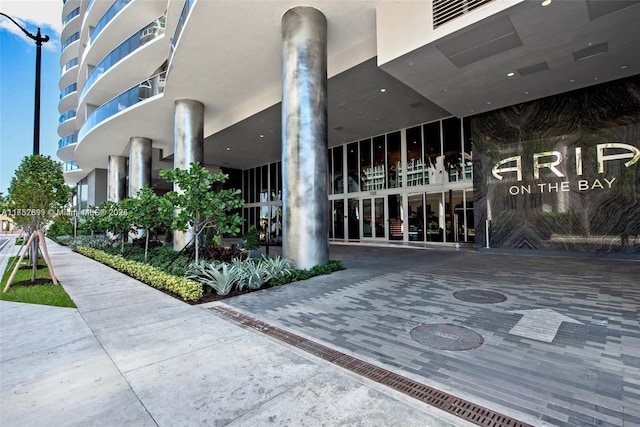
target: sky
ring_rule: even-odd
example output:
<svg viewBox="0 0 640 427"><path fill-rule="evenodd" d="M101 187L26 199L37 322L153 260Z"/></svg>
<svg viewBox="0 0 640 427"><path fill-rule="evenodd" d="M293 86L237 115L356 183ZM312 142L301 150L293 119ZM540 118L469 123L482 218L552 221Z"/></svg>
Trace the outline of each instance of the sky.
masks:
<svg viewBox="0 0 640 427"><path fill-rule="evenodd" d="M34 41L26 36L16 25L3 16L0 16L0 192L6 196L10 181L23 158L33 153L33 138L36 48ZM58 107L60 91L59 85L60 69L60 41L62 0L1 0L0 5L0 12L9 15L32 34L36 34L39 26L43 36L48 35L51 39L42 45L41 72L40 147L40 153L59 161L56 155L59 136L57 132L59 114Z"/></svg>

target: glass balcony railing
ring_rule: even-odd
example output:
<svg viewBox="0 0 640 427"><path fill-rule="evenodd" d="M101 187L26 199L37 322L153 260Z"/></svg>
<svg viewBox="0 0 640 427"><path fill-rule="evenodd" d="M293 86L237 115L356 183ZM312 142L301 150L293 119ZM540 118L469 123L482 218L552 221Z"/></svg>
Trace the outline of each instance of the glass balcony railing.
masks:
<svg viewBox="0 0 640 427"><path fill-rule="evenodd" d="M90 34L89 39L90 44L94 42L96 38L106 26L123 8L129 4L133 0L116 0L113 4L105 13L95 26Z"/></svg>
<svg viewBox="0 0 640 427"><path fill-rule="evenodd" d="M62 168L63 172L68 172L78 170L80 169L78 163L75 161L70 161L62 163Z"/></svg>
<svg viewBox="0 0 640 427"><path fill-rule="evenodd" d="M81 101L87 92L97 80L102 75L122 59L143 45L163 35L165 31L165 23L166 15L163 15L136 33L109 53L92 71L84 85L80 97Z"/></svg>
<svg viewBox="0 0 640 427"><path fill-rule="evenodd" d="M62 69L61 74L63 74L71 68L78 65L78 57L75 57L67 62Z"/></svg>
<svg viewBox="0 0 640 427"><path fill-rule="evenodd" d="M79 38L79 32L77 32L73 34L64 41L61 48L61 51L64 51L66 47L67 47L72 43L78 40Z"/></svg>
<svg viewBox="0 0 640 427"><path fill-rule="evenodd" d="M118 113L136 104L154 96L161 94L164 90L166 71L155 75L115 97L95 110L88 118L82 126L79 133L79 139L82 140L90 130L105 120Z"/></svg>
<svg viewBox="0 0 640 427"><path fill-rule="evenodd" d="M80 11L80 7L76 8L72 11L64 18L63 25L66 25L70 20L79 15Z"/></svg>
<svg viewBox="0 0 640 427"><path fill-rule="evenodd" d="M195 1L196 0L186 0L179 18L171 43L169 58L169 62L171 62L175 46L184 26L184 24Z"/></svg>
<svg viewBox="0 0 640 427"><path fill-rule="evenodd" d="M68 110L61 115L59 119L59 124L61 124L67 120L76 117L76 111L75 109L72 109Z"/></svg>
<svg viewBox="0 0 640 427"><path fill-rule="evenodd" d="M58 143L58 149L60 149L69 145L77 143L78 139L78 135L77 133L65 137L60 139Z"/></svg>
<svg viewBox="0 0 640 427"><path fill-rule="evenodd" d="M96 0L90 0L85 10L85 16L86 16L93 5L95 1Z"/></svg>
<svg viewBox="0 0 640 427"><path fill-rule="evenodd" d="M60 94L60 99L61 99L70 94L77 91L77 83L72 83L72 84L63 89L63 90Z"/></svg>

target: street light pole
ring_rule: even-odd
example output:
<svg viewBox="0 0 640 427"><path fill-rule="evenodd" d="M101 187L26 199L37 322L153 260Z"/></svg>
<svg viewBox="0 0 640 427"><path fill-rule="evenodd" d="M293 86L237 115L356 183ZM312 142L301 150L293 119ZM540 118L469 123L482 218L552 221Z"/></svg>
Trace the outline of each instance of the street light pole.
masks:
<svg viewBox="0 0 640 427"><path fill-rule="evenodd" d="M40 77L41 73L41 49L42 43L46 43L50 39L48 35L42 36L39 27L36 35L32 34L25 29L12 18L4 13L0 12L0 14L10 20L23 31L24 34L35 41L36 45L36 60L35 83L34 108L34 124L33 147L33 154L39 154L40 149L40 91L41 81Z"/></svg>

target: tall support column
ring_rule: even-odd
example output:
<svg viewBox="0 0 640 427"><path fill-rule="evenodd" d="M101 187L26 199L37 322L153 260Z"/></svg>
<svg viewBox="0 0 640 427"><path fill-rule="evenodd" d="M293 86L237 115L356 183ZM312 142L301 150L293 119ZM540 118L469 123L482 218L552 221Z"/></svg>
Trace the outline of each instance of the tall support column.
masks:
<svg viewBox="0 0 640 427"><path fill-rule="evenodd" d="M142 137L130 137L130 144L129 167L129 197L134 197L138 191L146 185L151 185L152 149L152 140Z"/></svg>
<svg viewBox="0 0 640 427"><path fill-rule="evenodd" d="M204 106L201 102L189 99L178 99L175 101L174 124L174 168L185 169L189 169L190 163L204 164ZM175 250L180 250L193 239L194 235L191 231L183 232L175 231L173 246ZM174 191L181 191L178 187L174 185Z"/></svg>
<svg viewBox="0 0 640 427"><path fill-rule="evenodd" d="M117 202L127 197L126 175L127 177L127 157L111 155L108 158L108 169L107 176L108 174L107 189L107 200Z"/></svg>
<svg viewBox="0 0 640 427"><path fill-rule="evenodd" d="M282 17L282 38L283 42L282 65L283 74L282 121L283 222L283 256L293 260L298 268L306 269L318 265L326 264L329 260L327 211L328 207L327 178L327 19L319 10L309 7L296 7L287 11Z"/></svg>

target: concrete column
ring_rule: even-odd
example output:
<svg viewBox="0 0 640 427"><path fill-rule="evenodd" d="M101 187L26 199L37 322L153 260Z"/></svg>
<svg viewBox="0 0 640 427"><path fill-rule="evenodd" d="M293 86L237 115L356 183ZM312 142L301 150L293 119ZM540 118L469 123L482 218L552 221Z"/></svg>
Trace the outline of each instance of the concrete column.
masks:
<svg viewBox="0 0 640 427"><path fill-rule="evenodd" d="M174 124L174 168L185 169L189 169L190 163L204 164L204 105L198 101L187 99L178 99L175 101ZM185 232L174 231L174 239L173 244L174 250L180 250L193 239L193 233L189 231ZM175 192L181 190L174 185Z"/></svg>
<svg viewBox="0 0 640 427"><path fill-rule="evenodd" d="M293 260L298 268L307 268L328 263L329 257L328 250L327 139L327 24L325 16L317 9L302 6L290 9L283 15L282 22L283 51L282 56L283 84L282 107L282 162L283 184L283 256Z"/></svg>
<svg viewBox="0 0 640 427"><path fill-rule="evenodd" d="M108 169L107 176L108 174L107 189L107 200L117 202L127 197L126 189L127 190L126 182L127 166L127 158L123 156L118 156L110 155L108 158Z"/></svg>
<svg viewBox="0 0 640 427"><path fill-rule="evenodd" d="M151 185L152 143L150 139L142 137L130 137L130 143L129 166L129 197L134 197L138 191L146 185Z"/></svg>

